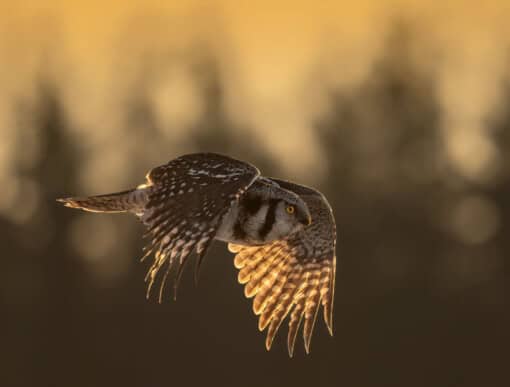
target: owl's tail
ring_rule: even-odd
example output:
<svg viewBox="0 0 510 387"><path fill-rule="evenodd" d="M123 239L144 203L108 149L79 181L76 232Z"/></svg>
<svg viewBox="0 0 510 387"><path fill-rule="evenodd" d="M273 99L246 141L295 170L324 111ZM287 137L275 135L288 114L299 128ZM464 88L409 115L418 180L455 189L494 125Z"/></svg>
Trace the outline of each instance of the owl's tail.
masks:
<svg viewBox="0 0 510 387"><path fill-rule="evenodd" d="M110 213L127 212L131 212L138 213L142 212L147 200L147 193L145 189L134 189L110 194L86 197L78 197L60 198L56 200L62 202L67 207L81 209L86 211Z"/></svg>

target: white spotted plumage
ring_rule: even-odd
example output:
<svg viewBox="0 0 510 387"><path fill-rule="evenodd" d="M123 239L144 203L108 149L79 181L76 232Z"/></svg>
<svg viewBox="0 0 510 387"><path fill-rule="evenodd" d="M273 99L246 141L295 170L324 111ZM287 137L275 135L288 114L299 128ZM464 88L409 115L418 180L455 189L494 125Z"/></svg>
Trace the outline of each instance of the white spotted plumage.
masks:
<svg viewBox="0 0 510 387"><path fill-rule="evenodd" d="M259 317L259 330L267 329L266 348L270 348L282 321L289 315L288 350L292 357L297 333L302 320L305 349L309 352L311 335L319 307L324 308L324 319L331 333L336 259L335 249L336 235L335 224L331 209L324 196L314 189L277 179L260 176L259 170L251 164L213 153L200 153L182 156L150 171L146 177L146 182L134 189L114 194L77 198L60 199L66 206L96 212L132 212L146 225L149 242L145 248L144 258L153 255L154 260L146 275L148 297L162 268L167 265L161 279L159 297L161 302L167 277L175 267L174 292L177 288L181 275L191 253L196 252L197 256L195 274L196 278L202 261L213 239L229 242L229 250L235 253L235 265L239 270L238 282L245 285L245 296L254 297L253 310Z"/></svg>

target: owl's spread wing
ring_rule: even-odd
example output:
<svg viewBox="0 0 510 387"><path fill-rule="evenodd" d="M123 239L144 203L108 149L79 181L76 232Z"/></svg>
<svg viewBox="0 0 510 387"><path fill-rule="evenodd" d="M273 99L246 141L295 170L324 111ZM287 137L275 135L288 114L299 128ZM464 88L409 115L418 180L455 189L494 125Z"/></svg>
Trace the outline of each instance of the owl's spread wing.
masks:
<svg viewBox="0 0 510 387"><path fill-rule="evenodd" d="M292 357L297 334L301 321L304 320L303 335L306 353L309 352L313 328L320 305L322 304L325 322L331 335L336 261L335 245L336 241L336 228L331 209L324 196L313 189L274 179L283 188L292 190L300 195L308 205L312 218L312 224L304 229L290 235L284 239L260 246L245 246L229 244L229 250L236 253L235 265L239 270L238 279L241 284L245 284L244 292L247 297L253 297L253 312L259 316L259 327L261 331L267 328L266 349L270 349L274 338L283 320L290 314L287 344L290 356Z"/></svg>
<svg viewBox="0 0 510 387"><path fill-rule="evenodd" d="M177 266L177 271L174 284L174 292L187 259L194 250L198 254L196 274L202 260L221 223L222 218L231 206L253 182L259 174L258 169L250 164L217 154L202 153L182 156L150 171L147 175L148 201L140 218L148 229L146 235L150 240L145 249L145 257L154 252L154 261L147 274L148 288L147 292L148 296L162 266L166 264L167 269L161 282L159 298L160 302L166 279L172 267Z"/></svg>

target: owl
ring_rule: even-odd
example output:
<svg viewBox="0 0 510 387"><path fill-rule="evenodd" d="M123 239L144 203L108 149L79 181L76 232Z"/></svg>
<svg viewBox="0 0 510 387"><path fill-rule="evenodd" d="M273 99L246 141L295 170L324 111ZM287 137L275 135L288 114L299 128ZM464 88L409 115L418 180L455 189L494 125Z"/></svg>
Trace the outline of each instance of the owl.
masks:
<svg viewBox="0 0 510 387"><path fill-rule="evenodd" d="M193 252L196 256L195 277L197 281L200 266L213 240L227 242L229 251L235 254L234 263L239 272L238 281L243 284L245 297L253 298L253 312L258 316L258 326L261 331L267 329L266 348L270 350L274 338L282 322L288 317L287 345L289 356L293 356L296 339L301 323L305 349L309 354L312 333L319 309L322 304L325 323L331 335L336 262L336 227L331 208L324 196L315 189L275 178L263 177L255 166L226 156L212 153L197 153L182 156L148 172L145 183L127 191L104 195L85 197L74 197L59 199L65 206L93 212L130 212L137 216L147 228L145 236L148 240L143 258L152 256L153 260L146 276L148 298L155 284L159 281L159 301L161 302L167 278L171 273L175 295L183 269Z"/></svg>

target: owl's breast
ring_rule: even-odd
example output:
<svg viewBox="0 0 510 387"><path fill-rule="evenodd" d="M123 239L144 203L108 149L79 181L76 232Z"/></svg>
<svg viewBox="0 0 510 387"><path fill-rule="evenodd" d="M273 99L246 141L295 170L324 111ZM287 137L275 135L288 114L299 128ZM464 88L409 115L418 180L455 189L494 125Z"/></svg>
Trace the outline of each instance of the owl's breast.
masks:
<svg viewBox="0 0 510 387"><path fill-rule="evenodd" d="M262 244L266 242L264 235L260 233L267 221L268 212L270 208L269 204L261 199L250 197L233 204L225 215L218 231L216 235L216 239L231 243L246 245Z"/></svg>

